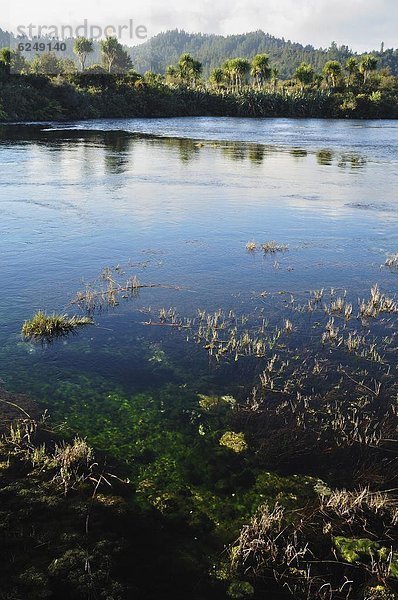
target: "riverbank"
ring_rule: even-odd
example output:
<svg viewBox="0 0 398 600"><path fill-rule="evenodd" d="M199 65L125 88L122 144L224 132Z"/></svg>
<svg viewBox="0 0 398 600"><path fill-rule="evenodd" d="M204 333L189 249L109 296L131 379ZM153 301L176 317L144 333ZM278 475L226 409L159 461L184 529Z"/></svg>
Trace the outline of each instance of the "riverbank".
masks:
<svg viewBox="0 0 398 600"><path fill-rule="evenodd" d="M255 117L280 117L354 119L398 119L398 86L381 90L367 89L344 91L311 90L307 91L282 89L278 91L257 91L251 88L238 93L201 89L193 89L183 86L169 86L164 84L150 85L135 76L125 75L75 75L54 77L29 75L3 75L0 90L0 120L17 122L51 120L71 120L111 118L202 116Z"/></svg>

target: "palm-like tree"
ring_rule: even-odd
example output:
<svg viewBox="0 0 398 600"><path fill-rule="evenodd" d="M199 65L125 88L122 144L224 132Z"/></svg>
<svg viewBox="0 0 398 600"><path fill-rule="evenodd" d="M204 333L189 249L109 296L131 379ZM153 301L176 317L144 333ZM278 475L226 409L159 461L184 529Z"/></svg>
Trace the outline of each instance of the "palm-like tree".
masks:
<svg viewBox="0 0 398 600"><path fill-rule="evenodd" d="M250 62L246 59L240 58L232 59L231 63L232 72L235 82L236 91L240 91L245 83L246 83L247 77L250 71Z"/></svg>
<svg viewBox="0 0 398 600"><path fill-rule="evenodd" d="M366 83L371 72L377 69L378 60L375 56L371 55L364 55L361 59L359 69L362 75L363 75L364 83Z"/></svg>
<svg viewBox="0 0 398 600"><path fill-rule="evenodd" d="M272 74L272 70L270 66L270 60L268 54L257 54L254 58L251 64L251 74L257 84L258 89L260 89L264 86L265 82L269 80Z"/></svg>
<svg viewBox="0 0 398 600"><path fill-rule="evenodd" d="M230 60L225 61L222 67L224 78L228 86L233 89L235 82L235 77L234 70L233 59L228 59Z"/></svg>
<svg viewBox="0 0 398 600"><path fill-rule="evenodd" d="M88 54L93 52L93 41L83 37L79 37L75 40L73 49L75 54L78 56L81 66L82 71L84 71L88 55Z"/></svg>
<svg viewBox="0 0 398 600"><path fill-rule="evenodd" d="M337 61L331 60L324 65L323 72L326 78L331 84L334 89L337 84L338 77L342 74L342 68L341 64Z"/></svg>
<svg viewBox="0 0 398 600"><path fill-rule="evenodd" d="M314 68L310 65L304 62L302 62L300 66L296 69L295 73L295 77L301 85L301 90L303 91L306 85L310 85L314 80L314 74L315 76Z"/></svg>
<svg viewBox="0 0 398 600"><path fill-rule="evenodd" d="M279 69L275 67L273 69L272 67L271 79L274 92L275 91L277 90L279 79Z"/></svg>
<svg viewBox="0 0 398 600"><path fill-rule="evenodd" d="M355 75L355 74L359 72L357 59L355 57L352 57L348 58L345 64L345 70L348 74L348 85L352 85L351 84Z"/></svg>
<svg viewBox="0 0 398 600"><path fill-rule="evenodd" d="M221 68L215 68L212 72L210 76L209 80L212 86L217 89L221 87L224 82L225 78L224 70Z"/></svg>
<svg viewBox="0 0 398 600"><path fill-rule="evenodd" d="M179 60L178 67L180 72L181 80L188 85L195 87L198 80L202 71L202 66L200 62L196 60L188 53L183 53Z"/></svg>
<svg viewBox="0 0 398 600"><path fill-rule="evenodd" d="M10 48L2 48L0 51L0 62L7 66L10 66L12 53L11 52Z"/></svg>
<svg viewBox="0 0 398 600"><path fill-rule="evenodd" d="M106 39L101 41L100 45L104 63L109 73L112 71L112 68L122 47L116 37L107 37Z"/></svg>
<svg viewBox="0 0 398 600"><path fill-rule="evenodd" d="M166 79L168 83L175 83L178 81L179 77L179 73L177 68L173 65L169 65L166 69Z"/></svg>
<svg viewBox="0 0 398 600"><path fill-rule="evenodd" d="M191 69L191 77L192 85L195 87L202 73L202 69L203 69L202 65L199 61L195 60L194 59Z"/></svg>

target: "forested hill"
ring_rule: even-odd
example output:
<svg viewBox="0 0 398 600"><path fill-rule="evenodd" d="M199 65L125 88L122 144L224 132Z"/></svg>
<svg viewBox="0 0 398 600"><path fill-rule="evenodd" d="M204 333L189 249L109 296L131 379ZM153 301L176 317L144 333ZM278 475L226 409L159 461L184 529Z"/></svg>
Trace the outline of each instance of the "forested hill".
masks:
<svg viewBox="0 0 398 600"><path fill-rule="evenodd" d="M189 33L177 29L158 34L140 46L124 47L132 59L135 70L142 74L148 71L164 73L168 65L177 63L182 53L189 53L203 64L203 75L208 76L213 69L222 65L227 59L239 57L251 59L257 54L269 53L272 66L278 68L280 79L289 79L302 62L310 63L319 73L328 60L337 60L343 64L347 58L355 54L346 46L338 46L334 43L327 49L317 49L310 45L305 46L301 44L274 37L261 31L225 36L211 34ZM371 52L377 56L379 68L388 67L393 75L398 75L398 50L388 49ZM0 28L0 48L10 46L10 38L14 42L12 47L16 46L16 38ZM67 50L63 57L76 60L73 50L73 39L66 40ZM90 58L91 63L101 62L99 44L94 42L94 51Z"/></svg>
<svg viewBox="0 0 398 600"><path fill-rule="evenodd" d="M175 64L182 53L188 52L203 64L203 72L207 76L213 68L218 67L227 59L236 57L251 58L260 53L270 54L271 64L279 69L279 75L281 79L286 79L291 77L296 69L303 61L314 66L316 71L320 72L327 60L337 60L344 64L345 60L354 54L347 45L339 47L334 43L327 49L316 49L311 45L306 46L274 37L261 31L236 35L224 36L208 34L188 33L184 31L172 30L157 35L144 44L132 48L131 55L135 69L142 73L149 70L156 72L163 73L168 65ZM392 72L398 76L398 50L388 50L383 53L375 52L380 58L379 67L389 66Z"/></svg>
<svg viewBox="0 0 398 600"><path fill-rule="evenodd" d="M0 28L0 48L7 47L10 45L10 34Z"/></svg>

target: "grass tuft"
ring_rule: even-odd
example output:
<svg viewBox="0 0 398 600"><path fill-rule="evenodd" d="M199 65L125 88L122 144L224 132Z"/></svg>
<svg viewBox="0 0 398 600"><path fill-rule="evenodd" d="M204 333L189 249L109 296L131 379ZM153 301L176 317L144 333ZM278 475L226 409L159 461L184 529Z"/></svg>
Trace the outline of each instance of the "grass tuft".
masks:
<svg viewBox="0 0 398 600"><path fill-rule="evenodd" d="M397 268L398 268L398 253L394 253L396 254L389 255L387 259L386 258L385 266L392 269Z"/></svg>
<svg viewBox="0 0 398 600"><path fill-rule="evenodd" d="M28 339L46 339L48 340L57 337L64 336L70 333L80 327L94 323L89 317L70 316L55 313L48 315L42 311L38 311L33 317L32 319L25 321L22 327L22 335Z"/></svg>
<svg viewBox="0 0 398 600"><path fill-rule="evenodd" d="M249 241L246 245L246 250L249 252L255 252L257 249L257 243L254 241Z"/></svg>
<svg viewBox="0 0 398 600"><path fill-rule="evenodd" d="M278 252L283 252L288 250L288 246L284 244L280 244L273 240L265 242L261 246L262 250L267 254L272 254Z"/></svg>

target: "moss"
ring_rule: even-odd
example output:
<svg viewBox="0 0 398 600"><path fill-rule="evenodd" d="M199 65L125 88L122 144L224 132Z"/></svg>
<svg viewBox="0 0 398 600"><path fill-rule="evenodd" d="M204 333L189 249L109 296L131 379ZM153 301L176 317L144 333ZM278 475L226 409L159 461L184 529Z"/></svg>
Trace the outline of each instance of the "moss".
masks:
<svg viewBox="0 0 398 600"><path fill-rule="evenodd" d="M246 442L244 433L238 433L231 431L226 431L222 436L219 442L221 446L224 446L236 453L240 453L246 451L248 448L247 442Z"/></svg>
<svg viewBox="0 0 398 600"><path fill-rule="evenodd" d="M199 394L199 406L204 410L209 412L215 410L232 408L236 406L236 400L231 396L210 396Z"/></svg>
<svg viewBox="0 0 398 600"><path fill-rule="evenodd" d="M242 581L236 581L231 583L228 589L228 595L231 599L235 600L239 600L250 597L254 595L254 588L250 583Z"/></svg>
<svg viewBox="0 0 398 600"><path fill-rule="evenodd" d="M353 563L361 558L368 557L377 552L380 547L378 543L366 538L361 538L357 539L338 536L334 538L334 543L342 559L350 563Z"/></svg>
<svg viewBox="0 0 398 600"><path fill-rule="evenodd" d="M397 600L398 596L388 589L383 585L379 585L368 588L366 591L365 589L364 600Z"/></svg>

